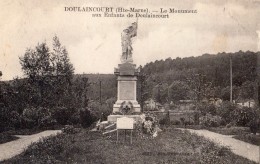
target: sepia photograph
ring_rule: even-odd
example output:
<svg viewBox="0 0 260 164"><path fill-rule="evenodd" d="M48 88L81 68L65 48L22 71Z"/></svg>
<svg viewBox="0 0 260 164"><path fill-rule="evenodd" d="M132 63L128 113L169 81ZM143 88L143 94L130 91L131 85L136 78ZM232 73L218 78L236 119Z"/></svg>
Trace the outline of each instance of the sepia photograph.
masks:
<svg viewBox="0 0 260 164"><path fill-rule="evenodd" d="M260 164L260 81L260 0L211 0L164 0L160 1L146 0L55 0L36 1L32 0L0 0L0 7L0 164L54 164L58 163L107 164L161 164Z"/></svg>

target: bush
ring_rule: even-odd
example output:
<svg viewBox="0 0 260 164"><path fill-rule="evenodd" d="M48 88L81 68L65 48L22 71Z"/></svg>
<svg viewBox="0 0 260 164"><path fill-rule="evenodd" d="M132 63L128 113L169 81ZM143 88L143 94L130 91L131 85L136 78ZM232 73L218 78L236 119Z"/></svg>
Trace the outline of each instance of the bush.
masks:
<svg viewBox="0 0 260 164"><path fill-rule="evenodd" d="M74 108L61 107L57 107L53 109L52 110L52 115L55 120L57 120L57 124L58 123L62 125L66 125L70 123L69 122L70 119L76 111Z"/></svg>
<svg viewBox="0 0 260 164"><path fill-rule="evenodd" d="M46 116L42 118L39 120L39 127L42 128L50 128L54 129L54 125L58 124L57 123L57 121L50 116Z"/></svg>
<svg viewBox="0 0 260 164"><path fill-rule="evenodd" d="M28 107L24 109L22 114L23 118L24 118L37 121L38 117L38 113L36 108L34 107Z"/></svg>
<svg viewBox="0 0 260 164"><path fill-rule="evenodd" d="M16 111L12 111L10 114L10 119L9 117L11 126L15 128L15 129L20 128L21 122L21 118L18 112Z"/></svg>
<svg viewBox="0 0 260 164"><path fill-rule="evenodd" d="M81 112L77 111L69 118L68 123L71 124L75 125L80 124L80 113Z"/></svg>
<svg viewBox="0 0 260 164"><path fill-rule="evenodd" d="M196 109L196 110L201 111L199 112L203 115L209 114L208 113L212 115L216 115L216 109L215 105L211 104L203 103L199 103L201 104L197 104Z"/></svg>
<svg viewBox="0 0 260 164"><path fill-rule="evenodd" d="M180 120L182 125L185 125L185 118L181 117Z"/></svg>
<svg viewBox="0 0 260 164"><path fill-rule="evenodd" d="M182 123L178 120L174 120L170 122L172 123L170 124L176 125L180 125Z"/></svg>
<svg viewBox="0 0 260 164"><path fill-rule="evenodd" d="M32 107L28 107L24 109L22 114L22 118L21 122L22 128L30 128L28 129L37 128L43 128L45 129L49 127L53 127L57 122L52 116L50 111L48 108L42 107L36 107L38 108Z"/></svg>
<svg viewBox="0 0 260 164"><path fill-rule="evenodd" d="M72 125L66 125L62 130L63 133L70 134L74 134L78 132Z"/></svg>
<svg viewBox="0 0 260 164"><path fill-rule="evenodd" d="M201 125L208 127L217 127L221 125L222 119L220 116L213 116L210 114L206 114L206 115L199 118L200 122L200 126Z"/></svg>
<svg viewBox="0 0 260 164"><path fill-rule="evenodd" d="M244 126L249 126L249 125L252 121L253 125L254 120L258 119L259 115L259 109L255 108L241 107L243 108L237 108L233 113L235 120L237 125Z"/></svg>
<svg viewBox="0 0 260 164"><path fill-rule="evenodd" d="M260 122L259 117L258 119L254 119L250 121L249 125L250 131L251 133L256 134L257 132L260 128Z"/></svg>
<svg viewBox="0 0 260 164"><path fill-rule="evenodd" d="M170 116L169 111L168 111L164 118L159 120L159 124L164 125L169 125L170 123Z"/></svg>
<svg viewBox="0 0 260 164"><path fill-rule="evenodd" d="M28 128L30 129L37 126L38 124L38 113L36 108L34 107L28 107L24 109L22 115L22 127L24 128Z"/></svg>
<svg viewBox="0 0 260 164"><path fill-rule="evenodd" d="M11 129L19 127L21 122L21 118L19 114L15 111L11 111L9 108L5 107L1 107L0 110L0 132L6 131Z"/></svg>
<svg viewBox="0 0 260 164"><path fill-rule="evenodd" d="M216 115L220 116L223 120L223 122L227 124L233 122L235 122L235 119L233 113L236 109L236 106L228 101L224 101L226 102L223 102L220 106L216 108Z"/></svg>
<svg viewBox="0 0 260 164"><path fill-rule="evenodd" d="M190 121L192 120L188 121L185 121L184 124L187 125L194 125L194 121Z"/></svg>
<svg viewBox="0 0 260 164"><path fill-rule="evenodd" d="M97 120L97 117L93 112L86 108L84 108L80 110L80 124L83 125L81 126L85 128L88 127Z"/></svg>

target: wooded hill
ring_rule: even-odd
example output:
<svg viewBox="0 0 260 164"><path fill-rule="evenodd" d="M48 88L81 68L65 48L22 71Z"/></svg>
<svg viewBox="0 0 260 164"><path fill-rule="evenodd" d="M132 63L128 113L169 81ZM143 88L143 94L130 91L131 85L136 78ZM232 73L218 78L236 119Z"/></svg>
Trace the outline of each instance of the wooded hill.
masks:
<svg viewBox="0 0 260 164"><path fill-rule="evenodd" d="M257 60L259 59L260 53L250 52L251 51L244 52L240 51L235 53L220 53L216 55L210 54L205 54L201 56L195 57L178 58L174 59L169 58L165 60L156 61L146 64L143 68L143 74L147 77L148 89L149 90L156 86L162 89L161 93L162 101L172 100L172 98L183 99L200 99L213 97L221 98L225 100L229 100L230 80L230 61L232 61L233 89L234 93L232 98L237 99L252 99L256 97L257 67ZM181 93L186 90L188 94ZM180 90L180 87L184 89ZM171 90L172 88L176 90Z"/></svg>

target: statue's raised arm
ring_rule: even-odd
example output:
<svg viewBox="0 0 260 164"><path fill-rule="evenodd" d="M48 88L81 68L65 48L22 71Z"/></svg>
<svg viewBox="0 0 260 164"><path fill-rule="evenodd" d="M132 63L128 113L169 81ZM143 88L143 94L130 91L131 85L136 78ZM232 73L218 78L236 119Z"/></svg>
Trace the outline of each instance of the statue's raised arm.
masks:
<svg viewBox="0 0 260 164"><path fill-rule="evenodd" d="M137 24L135 21L133 24L126 29L125 28L121 34L121 39L122 51L121 62L124 63L128 62L131 63L133 62L132 55L132 50L133 50L132 46L132 42L131 38L136 36L137 34Z"/></svg>

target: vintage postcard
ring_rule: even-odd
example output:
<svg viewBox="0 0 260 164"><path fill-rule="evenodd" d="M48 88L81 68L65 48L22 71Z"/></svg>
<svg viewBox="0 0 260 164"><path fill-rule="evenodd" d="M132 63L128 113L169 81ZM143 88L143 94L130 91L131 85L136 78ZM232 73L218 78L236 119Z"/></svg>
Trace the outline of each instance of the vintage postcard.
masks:
<svg viewBox="0 0 260 164"><path fill-rule="evenodd" d="M210 1L202 0L165 0L161 1L145 0L120 1L116 0L53 0L37 1L7 0L0 2L0 145L0 161L4 163L242 163L260 163L260 116L259 101L260 21L260 0L214 0Z"/></svg>

